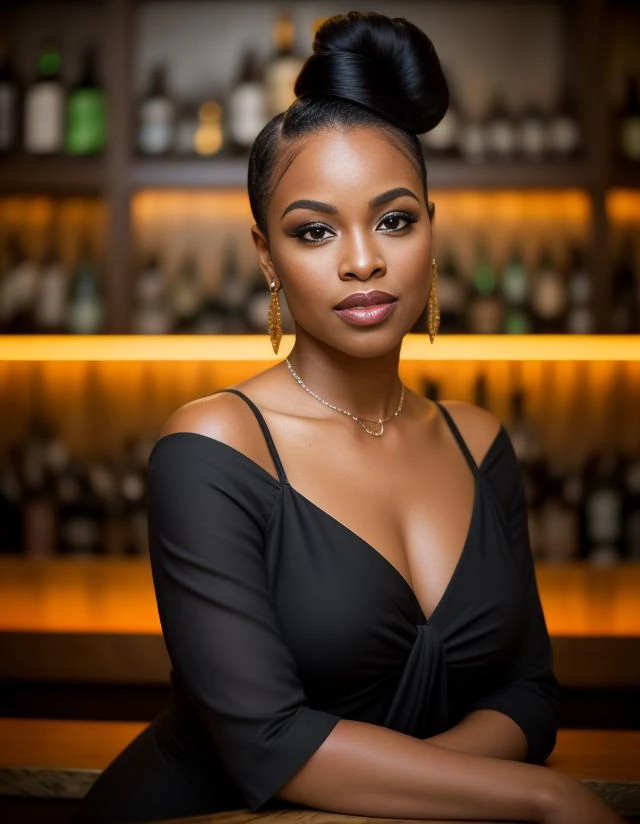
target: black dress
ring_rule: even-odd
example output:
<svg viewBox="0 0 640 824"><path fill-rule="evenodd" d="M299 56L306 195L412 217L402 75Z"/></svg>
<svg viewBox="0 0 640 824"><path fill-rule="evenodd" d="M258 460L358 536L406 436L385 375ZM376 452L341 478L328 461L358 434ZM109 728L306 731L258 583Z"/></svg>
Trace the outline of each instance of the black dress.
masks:
<svg viewBox="0 0 640 824"><path fill-rule="evenodd" d="M242 396L251 406L264 433L278 473L278 479L235 448L198 433L179 432L160 437L149 458L149 527L151 564L163 633L173 667L171 704L107 767L82 804L76 822L140 821L243 808L259 811L296 806L274 796L324 741L340 719L360 720L424 738L448 729L474 709L495 709L507 715L521 727L528 742L527 762L542 764L554 748L558 721L558 685L553 673L550 641L536 586L520 468L504 424L478 467L447 409L438 403L474 475L475 495L471 521L463 552L441 600L427 619L407 581L380 552L290 486L265 421L253 402L237 390L226 390Z"/></svg>

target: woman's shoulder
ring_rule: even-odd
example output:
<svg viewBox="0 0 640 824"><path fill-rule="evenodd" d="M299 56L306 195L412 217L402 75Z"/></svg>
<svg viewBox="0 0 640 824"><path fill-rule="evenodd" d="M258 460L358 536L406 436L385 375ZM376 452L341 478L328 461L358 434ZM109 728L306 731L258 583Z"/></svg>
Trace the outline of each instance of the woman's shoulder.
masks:
<svg viewBox="0 0 640 824"><path fill-rule="evenodd" d="M491 411L470 402L459 400L447 400L439 402L450 414L477 465L481 466L496 448L503 443L506 429L501 419Z"/></svg>
<svg viewBox="0 0 640 824"><path fill-rule="evenodd" d="M178 441L175 436L186 433L198 436L199 446L222 445L229 447L235 452L257 465L276 479L277 474L264 436L253 411L246 401L233 392L220 391L210 395L188 401L171 413L162 426L154 446L154 452L159 445ZM236 387L244 393L244 387L240 384Z"/></svg>

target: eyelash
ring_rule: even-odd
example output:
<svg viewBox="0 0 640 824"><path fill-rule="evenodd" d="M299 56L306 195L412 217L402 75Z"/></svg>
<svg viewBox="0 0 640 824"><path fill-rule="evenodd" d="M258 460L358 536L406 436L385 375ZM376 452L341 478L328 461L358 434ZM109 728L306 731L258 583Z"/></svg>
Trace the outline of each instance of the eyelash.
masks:
<svg viewBox="0 0 640 824"><path fill-rule="evenodd" d="M417 222L418 216L414 213L402 211L395 211L387 214L382 218L378 225L391 218L399 218L407 224L397 229L391 229L386 231L387 234L399 234L409 229L411 225ZM321 223L308 223L294 230L292 234L302 242L308 244L319 244L326 240L326 237L318 239L308 239L303 236L313 229L318 229L326 231L331 231L328 227Z"/></svg>

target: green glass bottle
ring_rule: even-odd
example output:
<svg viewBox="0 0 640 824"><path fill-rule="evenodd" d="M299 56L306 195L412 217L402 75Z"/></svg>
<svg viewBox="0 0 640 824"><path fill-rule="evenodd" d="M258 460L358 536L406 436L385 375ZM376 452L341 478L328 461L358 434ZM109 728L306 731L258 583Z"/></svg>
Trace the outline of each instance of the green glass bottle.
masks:
<svg viewBox="0 0 640 824"><path fill-rule="evenodd" d="M66 153L74 156L97 154L103 151L106 139L106 102L104 89L99 86L97 79L95 50L89 47L84 54L82 69L78 82L70 92L68 99L65 144Z"/></svg>

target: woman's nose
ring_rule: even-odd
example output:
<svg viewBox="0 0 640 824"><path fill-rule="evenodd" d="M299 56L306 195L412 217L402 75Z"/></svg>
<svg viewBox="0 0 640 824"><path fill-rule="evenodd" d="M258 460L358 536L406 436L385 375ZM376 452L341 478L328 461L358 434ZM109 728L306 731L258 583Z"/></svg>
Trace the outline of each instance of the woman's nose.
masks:
<svg viewBox="0 0 640 824"><path fill-rule="evenodd" d="M372 277L378 277L386 274L386 263L373 241L360 237L355 237L345 243L342 258L339 268L339 275L342 280L352 279L367 280Z"/></svg>

